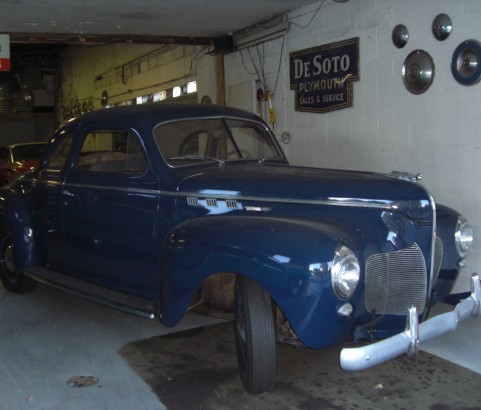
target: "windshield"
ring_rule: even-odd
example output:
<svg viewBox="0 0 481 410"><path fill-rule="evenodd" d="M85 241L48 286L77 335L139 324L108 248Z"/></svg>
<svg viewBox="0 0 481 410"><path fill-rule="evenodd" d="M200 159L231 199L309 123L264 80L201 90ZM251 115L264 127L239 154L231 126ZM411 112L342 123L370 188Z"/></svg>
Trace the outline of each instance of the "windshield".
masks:
<svg viewBox="0 0 481 410"><path fill-rule="evenodd" d="M14 146L12 149L13 162L34 161L39 161L47 144L40 143L38 144L27 144Z"/></svg>
<svg viewBox="0 0 481 410"><path fill-rule="evenodd" d="M160 125L153 130L156 143L162 155L169 164L175 166L185 165L192 162L215 161L222 162L232 160L267 160L284 161L283 156L268 129L258 123L249 121L219 118L211 119L195 119L183 120Z"/></svg>

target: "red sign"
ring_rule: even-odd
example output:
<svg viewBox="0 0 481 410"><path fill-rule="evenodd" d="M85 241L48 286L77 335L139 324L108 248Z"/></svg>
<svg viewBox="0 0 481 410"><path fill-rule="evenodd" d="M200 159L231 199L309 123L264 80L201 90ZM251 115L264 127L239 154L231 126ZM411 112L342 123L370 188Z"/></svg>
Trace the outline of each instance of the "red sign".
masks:
<svg viewBox="0 0 481 410"><path fill-rule="evenodd" d="M10 59L2 58L0 58L0 71L10 71L11 67L11 64Z"/></svg>
<svg viewBox="0 0 481 410"><path fill-rule="evenodd" d="M10 71L11 66L10 55L10 46L9 35L7 34L0 34L0 71Z"/></svg>

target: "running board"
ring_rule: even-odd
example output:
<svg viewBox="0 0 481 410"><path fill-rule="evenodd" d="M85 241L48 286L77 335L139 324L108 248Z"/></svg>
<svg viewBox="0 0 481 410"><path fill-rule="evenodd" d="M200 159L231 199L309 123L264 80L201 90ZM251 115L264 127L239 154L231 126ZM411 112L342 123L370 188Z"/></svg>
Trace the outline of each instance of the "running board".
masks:
<svg viewBox="0 0 481 410"><path fill-rule="evenodd" d="M158 316L156 305L153 301L120 292L74 278L47 268L41 267L36 267L32 268L28 268L22 272L27 276L39 282L51 287L70 293L82 298L128 313L143 317L152 319Z"/></svg>

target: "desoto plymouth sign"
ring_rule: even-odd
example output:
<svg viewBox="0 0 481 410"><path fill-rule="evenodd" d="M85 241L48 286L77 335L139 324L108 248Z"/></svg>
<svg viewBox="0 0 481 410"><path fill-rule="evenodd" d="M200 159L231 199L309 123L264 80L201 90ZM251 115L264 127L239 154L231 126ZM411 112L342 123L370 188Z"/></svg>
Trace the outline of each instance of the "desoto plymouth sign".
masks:
<svg viewBox="0 0 481 410"><path fill-rule="evenodd" d="M359 37L343 41L290 53L290 87L295 91L296 111L321 112L327 112L352 106L352 82L359 80Z"/></svg>

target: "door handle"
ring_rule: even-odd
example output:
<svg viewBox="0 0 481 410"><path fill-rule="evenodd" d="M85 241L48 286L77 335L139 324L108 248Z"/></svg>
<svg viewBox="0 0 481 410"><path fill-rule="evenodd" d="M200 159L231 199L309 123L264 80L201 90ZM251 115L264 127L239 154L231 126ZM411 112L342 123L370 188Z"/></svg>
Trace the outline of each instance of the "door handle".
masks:
<svg viewBox="0 0 481 410"><path fill-rule="evenodd" d="M66 196L73 197L75 196L74 193L71 192L67 190L64 190L63 189L62 194Z"/></svg>

